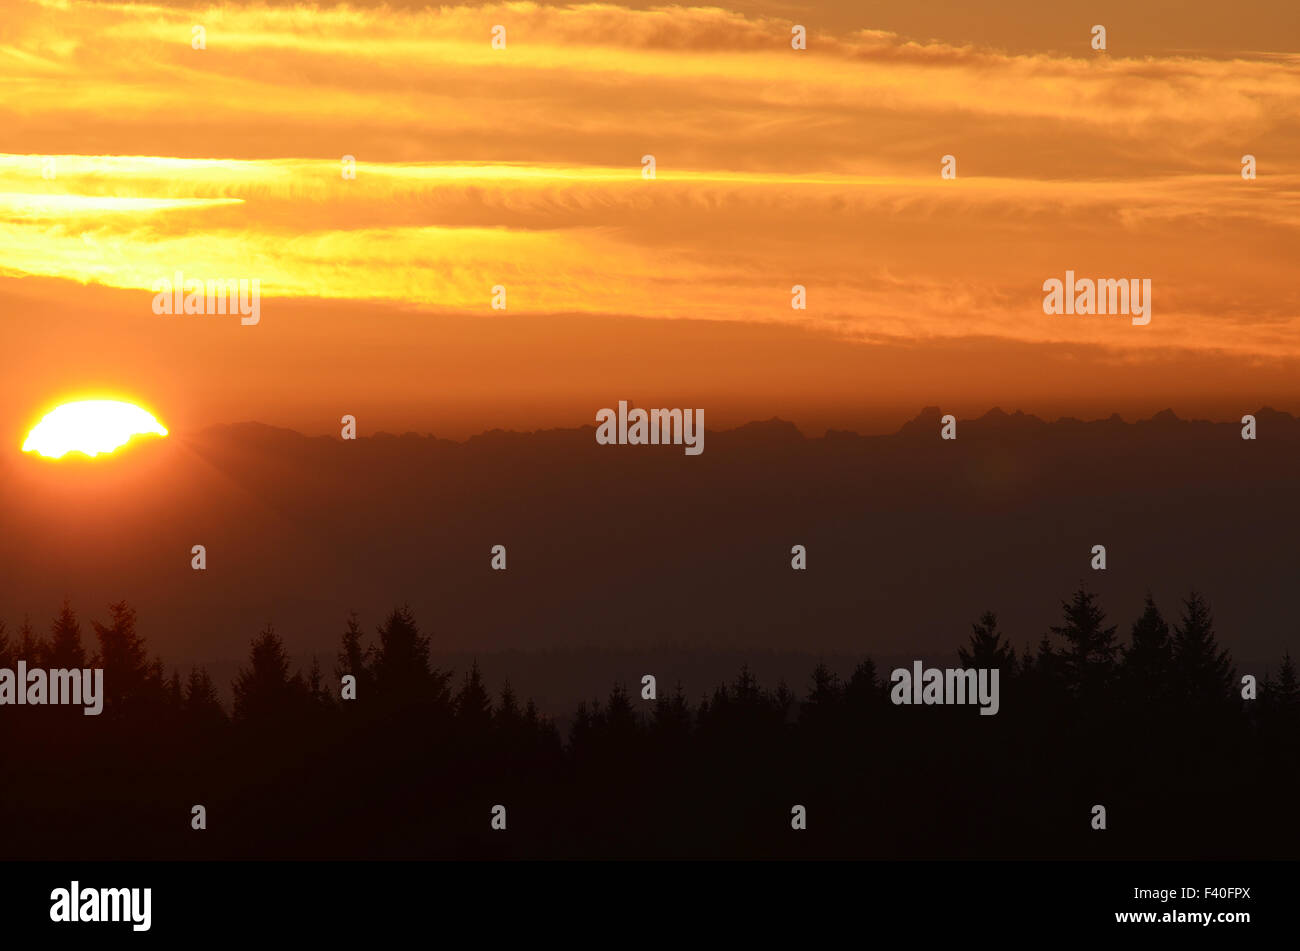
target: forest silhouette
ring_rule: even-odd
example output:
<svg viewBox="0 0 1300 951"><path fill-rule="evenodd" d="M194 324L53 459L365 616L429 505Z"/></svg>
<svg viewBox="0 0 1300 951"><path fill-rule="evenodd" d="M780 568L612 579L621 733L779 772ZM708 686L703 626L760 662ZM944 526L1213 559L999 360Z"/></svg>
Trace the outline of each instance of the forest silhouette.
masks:
<svg viewBox="0 0 1300 951"><path fill-rule="evenodd" d="M1208 601L1192 592L1171 622L1150 597L1124 637L1091 591L1079 588L1033 648L1015 649L991 611L980 616L957 651L960 666L1001 670L1000 713L981 717L974 706L899 706L890 701L889 674L865 658L846 680L819 663L802 689L760 685L747 667L698 701L663 683L655 700L642 699L641 684L614 683L607 695L579 702L566 735L508 685L492 696L476 663L460 673L431 666L429 637L406 607L395 609L369 638L353 614L345 623L332 669L297 670L271 625L254 636L227 709L206 669L167 672L137 631L136 611L120 602L86 634L66 602L44 636L25 623L15 632L0 625L0 667L105 668L103 713L89 718L80 707L0 707L0 749L7 781L0 788L0 852L7 858L527 858L760 857L924 858L1169 858L1294 857L1300 837L1292 803L1300 780L1300 687L1290 654L1259 678L1258 699L1243 699L1241 674L1217 639ZM1106 806L1107 829L1092 829L1093 806ZM506 830L490 827L495 805L506 806ZM356 679L356 699L340 698L345 674ZM191 828L193 805L206 809L206 829ZM796 804L807 810L807 829L791 828Z"/></svg>

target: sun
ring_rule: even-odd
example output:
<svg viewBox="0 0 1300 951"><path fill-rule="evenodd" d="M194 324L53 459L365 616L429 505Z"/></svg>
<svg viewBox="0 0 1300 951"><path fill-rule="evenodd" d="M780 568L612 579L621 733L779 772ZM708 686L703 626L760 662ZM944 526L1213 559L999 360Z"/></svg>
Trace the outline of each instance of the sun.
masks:
<svg viewBox="0 0 1300 951"><path fill-rule="evenodd" d="M165 438L169 433L149 412L131 403L113 400L83 400L63 404L44 416L28 435L21 450L57 459L71 452L78 452L90 457L110 453L123 446L135 435L156 435Z"/></svg>

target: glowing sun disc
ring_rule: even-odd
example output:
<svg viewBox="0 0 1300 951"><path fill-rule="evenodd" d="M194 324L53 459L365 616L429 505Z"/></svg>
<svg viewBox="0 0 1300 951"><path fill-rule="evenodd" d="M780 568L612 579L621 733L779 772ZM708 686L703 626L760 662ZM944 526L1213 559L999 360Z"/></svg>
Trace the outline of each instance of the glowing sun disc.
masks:
<svg viewBox="0 0 1300 951"><path fill-rule="evenodd" d="M110 400L85 400L63 404L46 415L30 432L22 448L24 452L34 452L50 458L59 458L70 452L79 452L91 457L104 453L110 453L124 445L134 436L151 434L165 437L169 433L150 413L132 403Z"/></svg>

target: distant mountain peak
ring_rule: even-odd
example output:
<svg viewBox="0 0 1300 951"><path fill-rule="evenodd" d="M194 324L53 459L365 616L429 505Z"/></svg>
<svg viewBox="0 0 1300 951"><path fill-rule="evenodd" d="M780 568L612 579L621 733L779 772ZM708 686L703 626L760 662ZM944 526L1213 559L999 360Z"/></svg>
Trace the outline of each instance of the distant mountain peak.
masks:
<svg viewBox="0 0 1300 951"><path fill-rule="evenodd" d="M904 423L898 431L898 435L915 435L920 434L929 435L938 430L943 414L939 406L926 406L912 419Z"/></svg>
<svg viewBox="0 0 1300 951"><path fill-rule="evenodd" d="M1283 411L1279 411L1269 406L1263 406L1253 414L1259 420L1267 419L1267 420L1295 422L1297 418L1293 414Z"/></svg>
<svg viewBox="0 0 1300 951"><path fill-rule="evenodd" d="M1001 429L1010 429L1045 425L1044 421L1037 416L1026 414L1022 410L1017 410L1012 414L1007 413L999 407L995 406L973 422L987 426L991 426Z"/></svg>
<svg viewBox="0 0 1300 951"><path fill-rule="evenodd" d="M731 436L756 438L768 441L803 442L806 438L800 429L792 422L774 416L766 420L749 422L724 432Z"/></svg>

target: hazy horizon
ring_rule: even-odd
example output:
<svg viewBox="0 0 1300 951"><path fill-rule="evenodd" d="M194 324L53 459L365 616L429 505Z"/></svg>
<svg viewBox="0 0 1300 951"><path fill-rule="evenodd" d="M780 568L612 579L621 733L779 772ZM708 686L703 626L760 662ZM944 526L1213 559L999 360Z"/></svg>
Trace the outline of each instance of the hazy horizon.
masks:
<svg viewBox="0 0 1300 951"><path fill-rule="evenodd" d="M1171 412L1178 422L1226 424L1240 424L1240 416L1273 412L1300 419L1300 404L1293 411L1272 404L1245 408L1242 414L1229 418L1219 418L1185 415L1173 406L1164 406L1146 415L1115 412L1094 416L1077 416L1072 414L1046 415L995 404L980 412L954 414L959 421L981 420L991 416L1019 417L1048 424L1063 422L1097 423L1118 420L1129 424L1150 421ZM777 415L750 418L731 425L705 427L710 431L726 432L757 424L777 422L792 425L807 439L823 438L827 431L866 436L895 435L909 423L929 417L931 411L947 412L949 407L927 405L912 413L883 424L884 429L864 431L841 426L830 426L820 429ZM490 426L464 437L451 437L431 430L405 429L379 429L364 431L358 428L356 438L415 435L464 442L473 437L495 432L504 432L524 435L543 432L594 429L596 423L589 421L580 424L547 426L528 429L513 429L501 426ZM339 424L327 424L316 430L279 425L252 418L210 423L194 431L250 425L285 430L313 438L323 436L339 438ZM652 404L629 400L629 408L650 408Z"/></svg>

